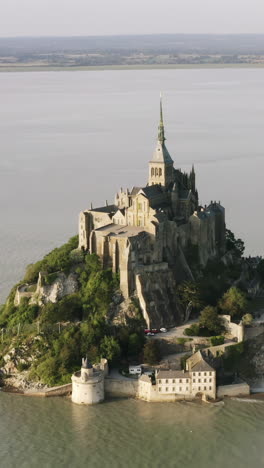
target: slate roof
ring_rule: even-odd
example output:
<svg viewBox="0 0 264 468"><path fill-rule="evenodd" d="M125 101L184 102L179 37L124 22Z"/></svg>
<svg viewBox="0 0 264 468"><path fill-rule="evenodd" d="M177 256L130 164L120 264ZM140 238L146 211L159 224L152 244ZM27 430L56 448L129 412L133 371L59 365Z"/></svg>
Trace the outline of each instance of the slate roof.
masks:
<svg viewBox="0 0 264 468"><path fill-rule="evenodd" d="M146 197L150 199L160 195L164 193L162 187L158 184L154 185L152 185L141 188L141 189L144 193Z"/></svg>
<svg viewBox="0 0 264 468"><path fill-rule="evenodd" d="M89 211L95 212L108 213L115 213L118 209L119 208L115 205L114 204L110 205L107 205L103 207L95 208Z"/></svg>
<svg viewBox="0 0 264 468"><path fill-rule="evenodd" d="M180 199L188 200L189 199L191 195L191 191L186 189L187 190L181 190L180 193Z"/></svg>
<svg viewBox="0 0 264 468"><path fill-rule="evenodd" d="M166 147L165 143L159 142L158 140L157 145L152 157L151 162L160 163L166 163L173 164L173 161Z"/></svg>
<svg viewBox="0 0 264 468"><path fill-rule="evenodd" d="M202 360L197 363L191 368L191 372L204 371L215 371L215 369L210 366L206 361L202 359Z"/></svg>
<svg viewBox="0 0 264 468"><path fill-rule="evenodd" d="M131 237L136 236L140 234L145 233L145 231L144 227L133 226L127 225L121 225L112 223L105 226L95 229L95 232L100 232L104 235L114 236L119 237Z"/></svg>
<svg viewBox="0 0 264 468"><path fill-rule="evenodd" d="M178 371L174 370L159 370L156 377L158 379L172 379L176 378L183 379L189 379L190 377L190 376L189 372Z"/></svg>
<svg viewBox="0 0 264 468"><path fill-rule="evenodd" d="M116 213L119 212L124 216L125 216L125 208L118 208L116 212Z"/></svg>
<svg viewBox="0 0 264 468"><path fill-rule="evenodd" d="M219 203L215 202L211 203L210 204L207 208L208 211L212 211L216 213L219 212L223 213L222 212L224 211L224 207Z"/></svg>
<svg viewBox="0 0 264 468"><path fill-rule="evenodd" d="M131 196L135 196L141 189L141 187L133 187L131 191Z"/></svg>

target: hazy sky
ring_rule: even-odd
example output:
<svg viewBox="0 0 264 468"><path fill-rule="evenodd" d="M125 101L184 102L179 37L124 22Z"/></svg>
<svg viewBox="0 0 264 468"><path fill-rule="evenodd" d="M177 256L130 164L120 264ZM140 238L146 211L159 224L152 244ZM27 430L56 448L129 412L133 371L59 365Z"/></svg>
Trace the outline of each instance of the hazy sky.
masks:
<svg viewBox="0 0 264 468"><path fill-rule="evenodd" d="M94 35L174 33L264 33L264 0L0 0L0 36L57 35Z"/></svg>

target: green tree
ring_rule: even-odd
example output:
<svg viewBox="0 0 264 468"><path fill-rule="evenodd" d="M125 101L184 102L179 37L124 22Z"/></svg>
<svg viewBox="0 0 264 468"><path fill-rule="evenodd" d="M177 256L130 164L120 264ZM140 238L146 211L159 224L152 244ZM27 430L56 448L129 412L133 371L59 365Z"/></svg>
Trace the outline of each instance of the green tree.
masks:
<svg viewBox="0 0 264 468"><path fill-rule="evenodd" d="M149 340L144 346L144 362L148 363L149 364L156 364L160 361L161 357L161 353L160 346L159 342L156 340Z"/></svg>
<svg viewBox="0 0 264 468"><path fill-rule="evenodd" d="M189 327L184 330L184 334L187 336L199 336L200 332L200 329L199 324L193 323L195 324L193 324Z"/></svg>
<svg viewBox="0 0 264 468"><path fill-rule="evenodd" d="M221 333L222 329L222 325L221 320L218 314L217 315L217 310L215 307L211 306L206 306L202 311L199 320L199 324L200 328L204 328L208 330L210 332L216 335Z"/></svg>
<svg viewBox="0 0 264 468"><path fill-rule="evenodd" d="M253 321L253 317L250 313L246 313L248 314L243 315L242 320L243 324L246 325L251 325Z"/></svg>
<svg viewBox="0 0 264 468"><path fill-rule="evenodd" d="M131 356L137 356L140 352L141 351L145 340L143 335L141 332L141 336L139 333L133 333L129 335L128 342L128 355Z"/></svg>
<svg viewBox="0 0 264 468"><path fill-rule="evenodd" d="M43 307L42 312L40 317L42 322L47 322L51 323L71 321L78 320L82 320L82 303L78 294L74 294L66 296L56 303L49 302Z"/></svg>
<svg viewBox="0 0 264 468"><path fill-rule="evenodd" d="M243 253L244 253L245 247L244 243L241 238L236 239L233 232L231 230L227 229L226 230L226 248L228 251L232 250L238 257L242 257Z"/></svg>
<svg viewBox="0 0 264 468"><path fill-rule="evenodd" d="M194 282L190 281L184 281L178 286L177 291L180 301L185 308L189 303L190 302L192 302L192 307L196 309L200 309L201 308L203 304L201 298L200 289L198 284Z"/></svg>
<svg viewBox="0 0 264 468"><path fill-rule="evenodd" d="M109 361L113 363L113 362L117 362L120 356L120 347L117 341L114 337L110 336L104 336L103 340L101 342L100 347L101 355Z"/></svg>
<svg viewBox="0 0 264 468"><path fill-rule="evenodd" d="M220 309L225 313L230 315L233 317L241 318L246 309L248 302L245 293L244 293L236 287L233 286L226 292L220 300L218 304Z"/></svg>
<svg viewBox="0 0 264 468"><path fill-rule="evenodd" d="M48 273L51 273L59 271L67 271L75 260L71 256L71 252L78 247L78 236L73 236L75 237L70 238L68 242L60 247L53 250L43 258L44 259L34 264L31 264L27 267L24 279L24 282L33 283L37 281L39 272L44 271Z"/></svg>
<svg viewBox="0 0 264 468"><path fill-rule="evenodd" d="M219 336L212 336L210 339L212 347L213 346L217 346L223 344L224 344L225 339L223 335L222 337L221 335Z"/></svg>

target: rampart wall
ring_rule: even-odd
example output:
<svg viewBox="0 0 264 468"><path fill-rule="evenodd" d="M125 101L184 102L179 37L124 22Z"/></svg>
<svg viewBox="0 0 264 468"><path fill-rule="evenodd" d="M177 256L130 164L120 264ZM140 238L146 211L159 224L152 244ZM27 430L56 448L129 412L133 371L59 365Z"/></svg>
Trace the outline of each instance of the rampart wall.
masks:
<svg viewBox="0 0 264 468"><path fill-rule="evenodd" d="M105 381L105 392L107 396L126 397L136 397L136 396L138 392L138 380L130 379L125 380L125 379L120 380L111 378L106 378Z"/></svg>
<svg viewBox="0 0 264 468"><path fill-rule="evenodd" d="M217 397L232 396L232 397L250 395L250 387L247 383L242 383L230 385L218 386L217 389Z"/></svg>
<svg viewBox="0 0 264 468"><path fill-rule="evenodd" d="M48 389L45 391L45 395L46 397L61 396L70 395L72 391L72 383L71 383L60 386Z"/></svg>
<svg viewBox="0 0 264 468"><path fill-rule="evenodd" d="M221 316L223 323L226 329L226 332L229 333L233 337L237 339L237 342L242 342L244 339L244 326L241 321L239 324L237 324L231 321L231 316L229 315L225 315Z"/></svg>

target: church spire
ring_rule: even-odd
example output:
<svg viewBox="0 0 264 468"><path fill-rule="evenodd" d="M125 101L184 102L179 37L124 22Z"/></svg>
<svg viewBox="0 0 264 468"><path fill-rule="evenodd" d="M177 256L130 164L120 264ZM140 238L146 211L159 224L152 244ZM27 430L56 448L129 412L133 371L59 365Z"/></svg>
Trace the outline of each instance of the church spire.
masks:
<svg viewBox="0 0 264 468"><path fill-rule="evenodd" d="M165 140L165 136L164 127L163 118L162 101L162 96L160 92L160 119L159 126L158 137L158 141L163 145Z"/></svg>

